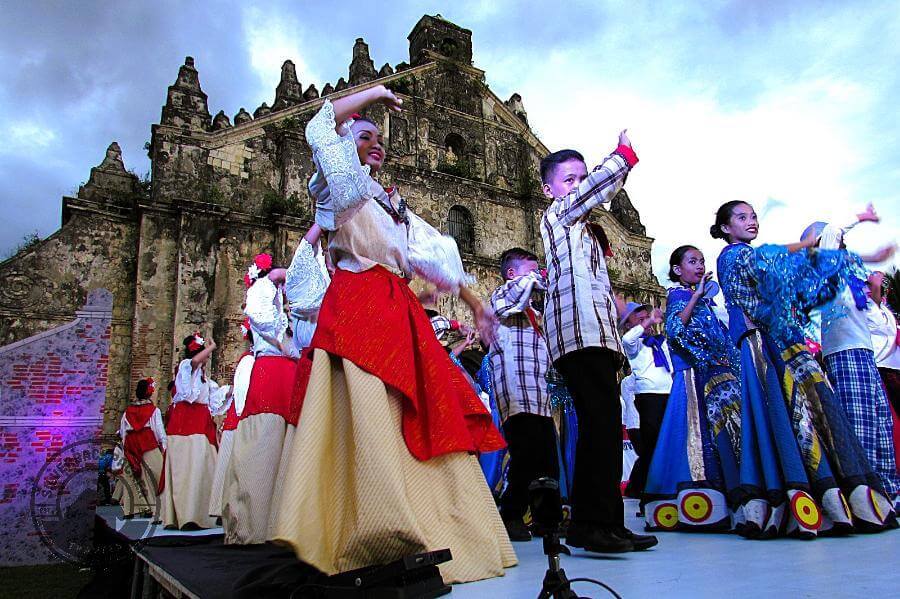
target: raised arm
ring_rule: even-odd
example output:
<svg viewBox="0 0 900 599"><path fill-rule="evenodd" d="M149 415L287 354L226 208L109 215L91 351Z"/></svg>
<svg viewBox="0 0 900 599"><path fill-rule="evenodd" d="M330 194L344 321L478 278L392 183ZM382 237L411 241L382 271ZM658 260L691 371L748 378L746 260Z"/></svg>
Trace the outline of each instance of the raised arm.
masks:
<svg viewBox="0 0 900 599"><path fill-rule="evenodd" d="M623 186L626 176L638 161L626 132L620 133L618 147L575 188L565 196L554 201L551 207L559 216L559 221L569 227L578 221L586 219L592 210L599 205L610 202Z"/></svg>
<svg viewBox="0 0 900 599"><path fill-rule="evenodd" d="M498 318L502 320L516 314L523 313L528 306L531 295L534 289L544 289L543 281L538 272L534 271L524 275L507 281L492 293L491 300L491 306Z"/></svg>

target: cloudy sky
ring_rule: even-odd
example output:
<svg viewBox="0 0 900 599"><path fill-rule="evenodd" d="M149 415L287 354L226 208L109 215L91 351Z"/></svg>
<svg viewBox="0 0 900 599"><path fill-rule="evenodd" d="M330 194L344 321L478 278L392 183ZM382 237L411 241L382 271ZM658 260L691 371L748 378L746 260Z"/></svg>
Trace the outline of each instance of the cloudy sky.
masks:
<svg viewBox="0 0 900 599"><path fill-rule="evenodd" d="M346 78L354 38L364 36L377 66L408 60L408 33L421 15L437 13L473 31L475 65L487 71L488 84L501 99L519 91L534 129L549 148L575 147L596 163L613 147L618 130L627 126L642 161L628 181L629 192L655 242L654 271L664 274L670 250L682 243L700 244L712 263L721 246L707 236L715 208L724 201L741 198L754 204L762 220L760 241L793 241L812 219L841 219L874 201L883 223L856 229L847 239L851 248L866 252L900 237L900 43L900 13L895 2L778 2L769 0L672 2L403 2L379 3L298 2L268 3L84 2L7 3L0 24L0 152L0 259L30 231L46 237L60 226L60 196L74 192L114 139L122 146L126 166L141 175L150 169L143 147L185 55L194 56L211 112L253 111L263 100L271 104L283 59L293 59L303 86Z"/></svg>

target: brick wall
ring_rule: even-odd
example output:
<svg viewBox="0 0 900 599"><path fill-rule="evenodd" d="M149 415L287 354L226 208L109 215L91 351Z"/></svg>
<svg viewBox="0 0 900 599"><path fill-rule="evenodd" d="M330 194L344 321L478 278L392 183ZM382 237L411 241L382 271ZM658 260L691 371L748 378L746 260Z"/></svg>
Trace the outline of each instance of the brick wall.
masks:
<svg viewBox="0 0 900 599"><path fill-rule="evenodd" d="M71 322L0 348L0 521L4 522L4 534L0 539L0 566L45 563L57 560L42 541L35 523L35 515L45 531L45 540L58 545L84 542L89 545L94 513L91 507L96 486L98 448L106 393L112 316L112 293L101 289L90 292L87 302Z"/></svg>

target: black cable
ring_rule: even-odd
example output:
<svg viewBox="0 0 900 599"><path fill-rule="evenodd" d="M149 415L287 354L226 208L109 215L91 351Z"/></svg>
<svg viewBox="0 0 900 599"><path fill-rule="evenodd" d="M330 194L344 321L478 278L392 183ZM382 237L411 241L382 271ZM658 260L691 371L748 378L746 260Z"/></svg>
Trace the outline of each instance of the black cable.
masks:
<svg viewBox="0 0 900 599"><path fill-rule="evenodd" d="M551 598L554 593L570 583L579 582L589 582L600 586L605 589L617 599L623 599L613 588L602 582L591 578L574 578L559 584L547 593Z"/></svg>

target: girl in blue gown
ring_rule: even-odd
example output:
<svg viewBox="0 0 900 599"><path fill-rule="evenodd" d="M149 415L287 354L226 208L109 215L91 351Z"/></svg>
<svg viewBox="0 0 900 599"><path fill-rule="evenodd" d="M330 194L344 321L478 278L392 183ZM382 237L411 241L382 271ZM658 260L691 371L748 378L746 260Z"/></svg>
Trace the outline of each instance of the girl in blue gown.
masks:
<svg viewBox="0 0 900 599"><path fill-rule="evenodd" d="M665 325L674 371L673 383L656 448L650 465L645 491L647 502L645 511L646 525L649 530L731 530L732 514L738 503L737 488L739 484L738 457L740 449L740 412L739 355L713 310L712 298L719 290L706 271L703 255L697 248L688 245L676 248L670 259L670 277L677 285L668 291Z"/></svg>
<svg viewBox="0 0 900 599"><path fill-rule="evenodd" d="M822 533L875 532L897 525L895 515L880 481L869 464L824 373L806 347L802 326L808 324L808 311L831 300L849 276L851 259L846 251L806 250L815 243L815 238L787 246L764 245L754 249L750 244L758 234L758 220L750 204L730 201L719 208L710 234L729 243L719 256L717 268L729 315L729 332L741 355L741 396L740 509L737 516L742 534L751 538L769 538L784 533L808 539Z"/></svg>

